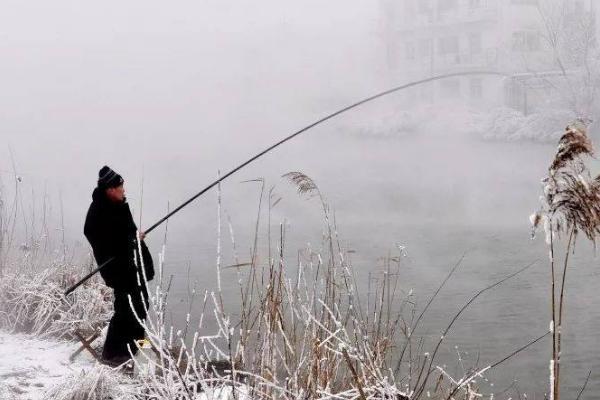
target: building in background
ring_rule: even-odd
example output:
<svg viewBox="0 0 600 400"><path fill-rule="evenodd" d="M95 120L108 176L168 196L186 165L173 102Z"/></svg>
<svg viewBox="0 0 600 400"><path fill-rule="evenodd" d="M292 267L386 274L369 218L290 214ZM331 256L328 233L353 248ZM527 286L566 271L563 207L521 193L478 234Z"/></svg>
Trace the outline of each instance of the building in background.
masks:
<svg viewBox="0 0 600 400"><path fill-rule="evenodd" d="M558 66L554 52L548 38L548 29L538 7L538 0L382 0L388 66L393 82L414 80L447 73L485 70L505 72L512 77L504 79L491 76L480 76L449 78L416 88L412 94L421 102L435 102L460 98L467 103L484 107L508 105L527 113L548 98L546 91L551 90L553 77L578 66L571 65ZM593 0L560 0L560 8L551 8L550 4L558 4L558 0L548 0L547 13L558 19L552 21L561 38L569 37L569 27L580 29L580 21L597 13ZM596 23L590 44L595 47Z"/></svg>

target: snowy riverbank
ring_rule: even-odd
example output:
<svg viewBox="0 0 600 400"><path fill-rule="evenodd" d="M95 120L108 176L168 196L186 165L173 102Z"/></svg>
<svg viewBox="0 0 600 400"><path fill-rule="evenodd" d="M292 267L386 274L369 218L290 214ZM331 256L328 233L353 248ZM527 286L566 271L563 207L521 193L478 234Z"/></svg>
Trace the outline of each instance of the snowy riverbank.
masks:
<svg viewBox="0 0 600 400"><path fill-rule="evenodd" d="M68 358L80 347L75 342L51 340L40 340L30 335L8 333L0 330L0 392L0 398L4 399L25 400L43 399L46 392L64 382L66 378L91 371L97 365L89 353L83 352L78 355L72 363Z"/></svg>
<svg viewBox="0 0 600 400"><path fill-rule="evenodd" d="M9 333L0 330L0 400L58 400L78 398L75 393L92 392L104 396L117 395L116 400L132 399L139 386L135 384L135 380L129 380L123 375L97 363L88 352L81 352L72 362L68 358L80 347L77 342L50 340L40 340L30 335ZM196 395L198 400L220 400L232 398L231 387L225 387ZM245 390L240 390L237 394L238 399L246 399ZM90 395L83 398L97 398Z"/></svg>

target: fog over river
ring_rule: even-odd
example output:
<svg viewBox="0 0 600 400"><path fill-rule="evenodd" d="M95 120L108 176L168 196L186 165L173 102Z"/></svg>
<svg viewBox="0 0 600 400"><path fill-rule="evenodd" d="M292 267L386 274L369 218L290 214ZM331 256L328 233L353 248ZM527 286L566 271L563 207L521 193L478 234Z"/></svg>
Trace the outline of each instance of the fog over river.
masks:
<svg viewBox="0 0 600 400"><path fill-rule="evenodd" d="M464 253L465 259L426 315L419 333L433 341L463 304L479 290L536 260L534 267L483 296L462 316L445 342L441 359L457 369L456 345L467 365L479 358L481 364L496 361L547 330L550 271L543 236L531 241L528 216L537 207L540 188L539 181L555 147L529 143L493 143L476 140L451 129L445 132L422 132L414 136L395 139L362 138L324 127L283 147L222 184L222 230L223 265L235 264L227 221L231 221L240 263L250 259L261 185L242 181L263 177L276 198L282 198L271 214L272 232L279 232L279 223L285 223L289 268L294 272L297 251L309 245L318 252L325 223L318 200L298 196L294 187L280 176L289 171L301 171L312 177L335 212L341 244L352 251L351 260L360 290L365 294L369 275L383 272L382 256L398 256L398 245L405 246L407 256L402 258L400 272L401 298L413 289L419 310ZM202 197L170 221L166 253L165 276L174 275L169 306L175 323L181 324L188 310L189 291L195 284L198 292L216 289L217 223L216 190ZM600 300L595 292L599 262L590 245L580 238L567 285L566 317L565 388L574 391L597 361ZM217 175L202 159L188 154L166 158L144 169L143 227L155 222L166 210L166 202L176 205ZM548 349L540 342L489 375L494 384L509 386L517 377L519 390L541 394L545 389ZM72 204L64 211L72 237L85 242L79 234L90 193L81 193L82 198L72 198L73 188L63 181L63 202ZM239 300L235 269L226 269L222 277L226 308L234 311ZM140 173L133 168L123 171L135 216L139 219ZM267 215L263 208L258 245L265 256L267 247ZM164 230L160 228L147 239L154 255L161 250ZM93 169L88 180L74 182L72 186L93 189ZM199 314L200 302L197 298L192 317ZM274 237L272 246L275 252L278 239ZM590 389L599 388L593 378Z"/></svg>
<svg viewBox="0 0 600 400"><path fill-rule="evenodd" d="M31 14L26 24L21 18L32 10L17 1L0 18L0 50L7 61L0 62L0 175L8 204L14 193L13 161L20 179L19 186L25 210L38 209L45 192L52 209L48 216L54 237L60 237L62 224L74 263L89 258L89 249L83 235L83 223L100 167L106 163L124 176L131 209L144 229L217 177L288 134L352 102L388 88L389 82L404 83L404 76L386 76L378 27L379 9L357 1L310 2L310 6L273 1L269 10L245 0L230 8L213 1L166 9L157 2L132 2L117 15L111 14L116 1L84 9L68 1ZM261 184L245 181L261 178L279 202L270 215L273 233L284 223L289 267L293 271L298 250L309 246L319 251L325 222L318 199L301 197L282 174L299 170L313 179L334 212L341 244L348 249L360 291L365 295L369 276L383 271L382 257L399 255L399 245L404 247L399 280L403 297L413 290L419 311L462 255L462 263L427 313L418 333L431 346L461 306L480 289L535 261L532 268L481 297L463 314L446 339L440 358L453 371L460 371L458 350L467 366L479 359L481 366L498 360L547 331L550 317L549 295L550 273L543 235L531 241L528 216L539 207L540 182L555 151L555 144L485 141L470 131L454 107L445 104L427 108L429 123L394 137L382 137L376 127L361 136L354 124L381 120L382 112L401 111L407 95L399 92L311 130L248 166L222 184L222 229L223 265L235 264L228 224L230 220L240 262L248 262L252 248ZM591 245L580 236L567 281L563 393L577 393L591 368L588 394L600 393L600 309L598 259ZM217 193L214 189L169 220L164 274L174 276L169 300L172 320L181 324L188 309L189 290L195 284L199 292L216 288L217 228ZM487 375L497 394L512 385L540 400L547 387L550 346L547 341L535 345ZM234 310L239 298L235 269L226 269L222 278L226 310ZM164 225L146 239L156 261L164 239ZM267 247L267 215L263 208L258 243L264 257ZM192 322L200 308L195 304Z"/></svg>

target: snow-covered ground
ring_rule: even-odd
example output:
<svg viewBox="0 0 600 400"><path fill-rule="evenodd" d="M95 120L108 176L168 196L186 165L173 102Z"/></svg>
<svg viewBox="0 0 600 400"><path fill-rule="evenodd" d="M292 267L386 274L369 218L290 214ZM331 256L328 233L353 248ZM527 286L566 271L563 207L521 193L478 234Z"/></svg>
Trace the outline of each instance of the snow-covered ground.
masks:
<svg viewBox="0 0 600 400"><path fill-rule="evenodd" d="M28 335L20 334L13 334L0 331L0 399L7 400L35 400L43 398L45 392L62 382L68 377L92 370L96 363L89 353L83 351L72 362L68 359L79 347L77 343L64 341L40 340Z"/></svg>
<svg viewBox="0 0 600 400"><path fill-rule="evenodd" d="M100 366L89 353L83 351L71 362L68 358L80 347L76 342L37 339L31 335L13 334L0 330L0 400L46 400L72 398L78 385L82 387L84 392L102 393L107 396L111 393L117 395L119 400L132 399L131 393L136 392L139 386L118 373L109 377L101 371L111 371L106 367ZM234 397L230 386L216 388L197 394L197 400L227 400L232 398L247 399L245 388L238 388Z"/></svg>

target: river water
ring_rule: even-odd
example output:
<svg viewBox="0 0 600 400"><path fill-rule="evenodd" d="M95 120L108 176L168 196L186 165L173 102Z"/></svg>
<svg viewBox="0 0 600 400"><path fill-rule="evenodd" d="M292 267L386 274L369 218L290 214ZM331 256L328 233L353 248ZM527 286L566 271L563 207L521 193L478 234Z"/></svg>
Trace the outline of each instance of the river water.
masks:
<svg viewBox="0 0 600 400"><path fill-rule="evenodd" d="M252 246L261 184L243 181L264 178L267 192L272 189L272 202L281 199L271 213L271 230L276 233L285 221L288 266L293 273L298 250L310 246L318 251L324 226L322 210L317 198L305 199L281 175L291 171L302 171L315 181L335 215L341 244L351 252L351 260L361 297L365 298L370 276L383 272L381 257L398 254L398 244L405 247L407 256L402 258L399 275L401 295L413 291L419 312L455 263L465 254L463 262L427 312L417 335L425 338L428 351L457 311L478 291L530 263L537 262L524 273L478 298L463 314L447 336L438 359L453 374L462 376L458 353L466 368L478 360L481 367L499 360L548 330L550 316L550 272L546 247L542 236L531 241L528 217L538 206L540 182L555 151L554 145L525 142L487 142L460 131L460 124L439 125L416 134L392 138L358 136L338 127L325 126L294 140L245 168L222 184L222 266L236 264L227 221L231 222L238 262L248 262ZM165 214L168 199L172 208L216 176L218 168L225 171L267 145L271 139L258 136L254 143L251 137L203 146L201 139L182 134L169 148L148 139L139 158L146 156L143 227ZM574 398L592 369L586 398L599 398L600 389L600 298L596 292L600 279L594 247L583 238L579 238L567 279L565 335L562 372L563 393ZM170 220L167 238L165 276L173 275L169 311L175 325L181 325L188 310L189 293L194 284L199 292L216 289L217 225L217 192L211 191ZM495 386L485 388L500 398L518 398L514 389L540 399L547 390L550 341L545 339L485 375ZM97 160L90 156L80 169L64 168L65 159L58 157L52 168L65 171L67 185L62 185L66 227L81 243L79 249L88 252L80 230L89 202ZM139 169L134 159L128 158L137 143L134 139L114 157L124 163L128 195L137 222L140 199ZM236 269L224 269L221 282L227 311L235 314L239 302ZM266 263L268 216L264 205L259 228L260 263ZM36 156L34 148L20 164L23 170L36 170L36 161L40 162L40 177L49 161ZM153 255L159 253L164 237L164 224L147 238ZM24 184L30 182L38 194L44 185L35 181L35 175L25 175ZM192 308L192 324L196 321L200 310L198 298ZM590 167L597 172L600 164L592 160ZM288 131L290 127L281 125L276 130ZM15 144L17 155L24 148Z"/></svg>
<svg viewBox="0 0 600 400"><path fill-rule="evenodd" d="M279 222L286 221L287 246L294 261L297 249L318 245L323 227L322 212L317 200L300 198L293 188L279 177L290 170L301 170L313 178L335 212L340 238L345 247L352 250L352 264L361 290L366 291L368 275L383 271L381 257L398 253L397 245L405 246L407 255L401 260L400 287L405 294L413 290L419 311L455 263L465 254L464 260L425 316L418 334L426 338L430 347L458 310L478 291L529 264L536 263L527 271L480 297L459 319L445 340L439 359L453 374L462 375L458 352L466 368L478 360L480 366L498 361L548 330L550 315L550 272L546 247L542 235L531 241L528 216L537 208L541 179L555 149L547 144L486 142L463 135L436 133L426 135L384 139L330 135L300 140L294 145L279 150L222 187L222 235L223 265L235 264L227 220L231 221L239 262L249 261L257 209L259 185L240 181L261 177L266 178L268 190L273 185L274 199L282 198L271 214L272 230L279 231ZM565 336L563 350L563 394L575 397L591 369L592 373L585 398L599 398L595 394L600 392L600 299L596 291L599 282L598 260L590 243L580 237L567 279ZM170 228L167 245L166 275L173 275L171 306L173 319L180 322L188 309L189 290L195 284L199 291L216 289L216 199L214 195L191 211L192 218L180 218ZM547 389L550 340L545 339L487 374L497 398L517 398L516 391L529 394L529 398L542 398ZM237 278L233 269L224 271L222 282L228 310L234 310L237 300ZM262 214L258 246L266 250L266 217ZM152 248L159 249L162 234L151 240Z"/></svg>

